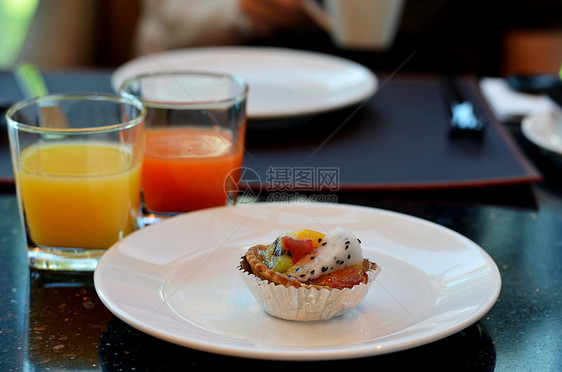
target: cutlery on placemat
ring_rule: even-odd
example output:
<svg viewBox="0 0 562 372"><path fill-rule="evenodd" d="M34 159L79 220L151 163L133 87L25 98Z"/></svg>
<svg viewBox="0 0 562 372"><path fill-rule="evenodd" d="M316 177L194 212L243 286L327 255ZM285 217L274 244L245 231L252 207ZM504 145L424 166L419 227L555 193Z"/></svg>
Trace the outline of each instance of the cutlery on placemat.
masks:
<svg viewBox="0 0 562 372"><path fill-rule="evenodd" d="M486 122L475 113L473 104L462 95L453 79L453 78L447 76L442 78L442 89L445 101L449 108L451 113L450 124L450 135L465 135L476 136L478 137L482 135L486 126Z"/></svg>
<svg viewBox="0 0 562 372"><path fill-rule="evenodd" d="M25 63L18 66L15 71L14 74L21 90L27 98L31 98L44 96L48 94L48 91L44 80L39 70L35 66ZM40 108L41 112L41 116L40 118L42 126L54 128L63 128L68 127L68 124L66 116L58 105L52 104L54 105L42 105Z"/></svg>

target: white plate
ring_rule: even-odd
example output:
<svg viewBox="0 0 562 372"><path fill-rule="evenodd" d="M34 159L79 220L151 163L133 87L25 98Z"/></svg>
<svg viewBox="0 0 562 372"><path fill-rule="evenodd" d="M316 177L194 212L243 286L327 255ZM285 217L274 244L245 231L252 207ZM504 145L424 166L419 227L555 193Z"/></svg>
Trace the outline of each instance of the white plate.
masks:
<svg viewBox="0 0 562 372"><path fill-rule="evenodd" d="M273 119L304 115L314 114L346 107L360 102L374 95L377 84L376 76L366 68L354 62L334 56L312 52L280 48L234 47L203 47L168 51L140 57L128 62L116 69L112 76L112 86L117 92L123 81L137 74L158 71L196 70L201 71L234 74L244 78L250 86L247 108L248 117L254 119Z"/></svg>
<svg viewBox="0 0 562 372"><path fill-rule="evenodd" d="M501 279L495 263L479 246L455 232L427 221L401 214L364 207L336 204L282 204L260 203L211 209L185 214L131 234L113 247L102 258L94 275L95 286L102 301L115 315L139 330L169 342L204 351L242 357L284 360L310 360L352 358L388 353L428 343L460 331L483 317L496 301L501 287ZM311 322L295 322L274 318L261 309L239 276L237 267L246 247L254 244L271 242L281 232L304 228L326 231L339 226L348 229L361 239L365 256L382 266L382 271L363 302L346 314L327 321Z"/></svg>
<svg viewBox="0 0 562 372"><path fill-rule="evenodd" d="M529 115L523 119L521 129L525 137L533 143L543 149L556 154L562 156L562 114L556 111L550 110Z"/></svg>

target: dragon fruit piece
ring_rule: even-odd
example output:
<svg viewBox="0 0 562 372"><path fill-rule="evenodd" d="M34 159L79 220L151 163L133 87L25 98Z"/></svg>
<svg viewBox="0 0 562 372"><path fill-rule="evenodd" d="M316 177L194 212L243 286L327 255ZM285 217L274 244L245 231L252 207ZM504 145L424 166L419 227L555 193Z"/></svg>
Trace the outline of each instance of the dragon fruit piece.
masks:
<svg viewBox="0 0 562 372"><path fill-rule="evenodd" d="M295 263L292 267L286 274L293 277L302 282L317 278L321 276L362 262L363 260L361 245L359 240L350 232L342 228L338 227L326 235L321 244L314 250Z"/></svg>

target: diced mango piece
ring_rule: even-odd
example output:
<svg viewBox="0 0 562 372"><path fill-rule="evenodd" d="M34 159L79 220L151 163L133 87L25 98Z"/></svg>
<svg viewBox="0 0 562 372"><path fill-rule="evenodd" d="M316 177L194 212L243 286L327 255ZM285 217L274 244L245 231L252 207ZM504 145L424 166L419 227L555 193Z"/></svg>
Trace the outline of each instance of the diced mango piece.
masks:
<svg viewBox="0 0 562 372"><path fill-rule="evenodd" d="M295 231L291 233L296 239L301 240L312 240L313 244L314 249L315 248L320 244L322 240L325 236L326 235L320 232L308 229L301 229Z"/></svg>

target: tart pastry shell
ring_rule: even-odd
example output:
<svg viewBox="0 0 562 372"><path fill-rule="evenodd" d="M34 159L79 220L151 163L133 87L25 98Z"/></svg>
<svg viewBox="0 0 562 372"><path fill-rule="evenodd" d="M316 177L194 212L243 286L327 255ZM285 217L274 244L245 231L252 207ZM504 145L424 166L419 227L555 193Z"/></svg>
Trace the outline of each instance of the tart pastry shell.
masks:
<svg viewBox="0 0 562 372"><path fill-rule="evenodd" d="M259 259L258 252L266 247L258 245L250 248L246 255L242 257L239 268L239 273L252 294L264 310L271 315L282 319L298 321L310 321L327 320L342 315L357 306L364 298L381 270L380 266L365 259L363 263L365 277L363 282L350 288L338 289L322 286L306 284L270 269Z"/></svg>

